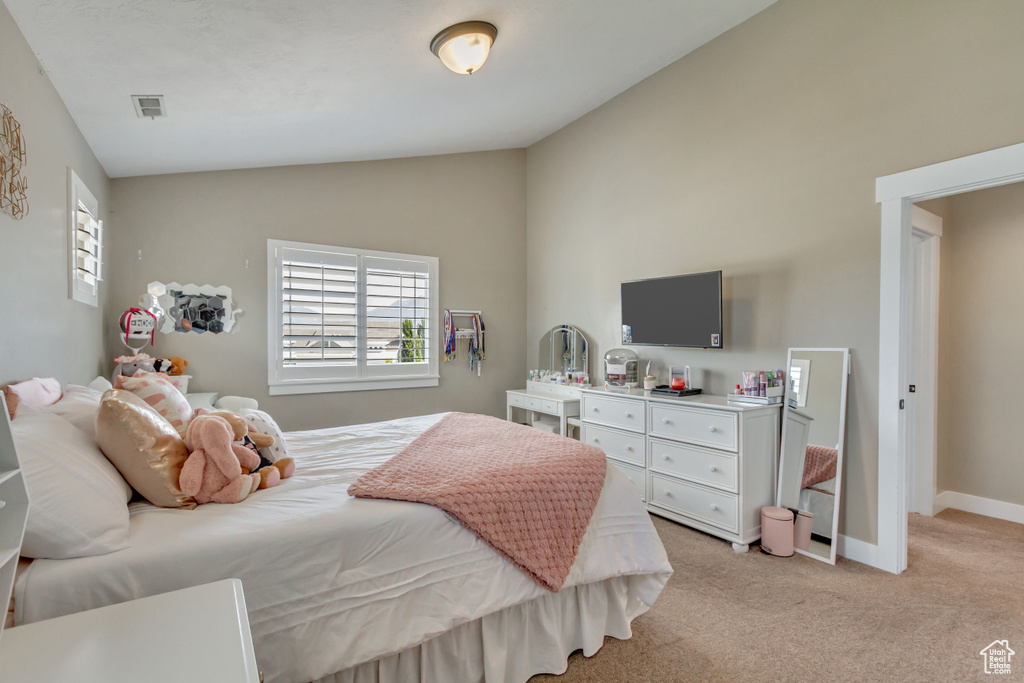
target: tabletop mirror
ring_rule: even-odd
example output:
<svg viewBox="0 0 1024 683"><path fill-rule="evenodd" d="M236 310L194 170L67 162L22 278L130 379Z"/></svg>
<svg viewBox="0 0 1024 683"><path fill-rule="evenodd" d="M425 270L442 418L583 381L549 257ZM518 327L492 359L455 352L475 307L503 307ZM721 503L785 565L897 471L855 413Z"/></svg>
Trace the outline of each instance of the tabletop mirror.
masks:
<svg viewBox="0 0 1024 683"><path fill-rule="evenodd" d="M567 372L582 372L589 375L589 347L588 340L579 329L571 325L560 325L553 328L542 336L539 347L539 369L565 374Z"/></svg>
<svg viewBox="0 0 1024 683"><path fill-rule="evenodd" d="M848 379L850 368L850 351L846 348L823 349L807 348L790 348L788 355L788 377L783 423L777 504L781 507L813 513L811 539L807 548L796 547L796 552L833 564L836 560L836 547L844 450Z"/></svg>

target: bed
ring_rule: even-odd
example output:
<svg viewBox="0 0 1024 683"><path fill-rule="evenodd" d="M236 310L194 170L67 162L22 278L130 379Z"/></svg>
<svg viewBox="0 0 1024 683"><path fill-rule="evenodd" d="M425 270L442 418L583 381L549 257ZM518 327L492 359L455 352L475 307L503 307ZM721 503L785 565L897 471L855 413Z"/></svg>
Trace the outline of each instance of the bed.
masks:
<svg viewBox="0 0 1024 683"><path fill-rule="evenodd" d="M630 638L630 622L653 604L672 572L659 537L629 480L609 466L598 502L564 586L556 593L543 588L441 510L423 504L351 498L345 491L360 475L387 461L443 416L433 415L348 427L288 433L285 441L298 466L295 476L236 505L203 505L193 510L165 509L140 501L130 503L129 547L109 554L60 560L34 560L17 578L14 593L15 622L21 624L227 578L243 581L257 660L268 681L524 681L537 672L563 673L569 653L581 649L588 657L599 649L605 636Z"/></svg>

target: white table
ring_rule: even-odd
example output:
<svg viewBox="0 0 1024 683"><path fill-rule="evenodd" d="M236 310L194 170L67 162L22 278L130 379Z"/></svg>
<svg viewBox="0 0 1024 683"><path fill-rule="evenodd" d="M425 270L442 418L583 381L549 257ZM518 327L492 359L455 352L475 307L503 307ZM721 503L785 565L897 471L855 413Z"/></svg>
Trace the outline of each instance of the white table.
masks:
<svg viewBox="0 0 1024 683"><path fill-rule="evenodd" d="M507 420L512 422L514 409L522 409L528 412L528 423L533 425L537 414L553 415L559 419L559 435L568 436L568 419L580 416L580 395L564 395L529 389L523 390L507 390Z"/></svg>
<svg viewBox="0 0 1024 683"><path fill-rule="evenodd" d="M253 648L241 582L235 578L6 629L0 639L0 677L6 683L36 683L41 681L182 683L257 683L260 679Z"/></svg>

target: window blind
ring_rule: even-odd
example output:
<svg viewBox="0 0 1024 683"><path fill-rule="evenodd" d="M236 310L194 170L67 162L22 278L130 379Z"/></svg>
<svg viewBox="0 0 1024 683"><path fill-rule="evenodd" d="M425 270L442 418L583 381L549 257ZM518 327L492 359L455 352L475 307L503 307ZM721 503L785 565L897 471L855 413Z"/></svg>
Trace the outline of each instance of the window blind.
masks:
<svg viewBox="0 0 1024 683"><path fill-rule="evenodd" d="M94 290L102 279L102 221L99 221L79 203L77 210L75 245L76 249L75 260L75 278Z"/></svg>
<svg viewBox="0 0 1024 683"><path fill-rule="evenodd" d="M328 262L323 259L293 255L282 262L282 300L281 339L284 365L289 367L345 365L355 365L358 360L358 290L356 261L354 257Z"/></svg>

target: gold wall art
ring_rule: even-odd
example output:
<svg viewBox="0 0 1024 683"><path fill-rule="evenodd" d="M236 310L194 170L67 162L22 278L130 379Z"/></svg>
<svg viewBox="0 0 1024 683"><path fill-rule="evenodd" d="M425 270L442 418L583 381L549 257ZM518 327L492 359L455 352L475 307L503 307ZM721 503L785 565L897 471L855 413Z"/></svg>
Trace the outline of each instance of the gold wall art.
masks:
<svg viewBox="0 0 1024 683"><path fill-rule="evenodd" d="M0 210L16 219L24 218L29 210L27 194L27 179L21 175L21 168L28 161L21 127L7 106L0 104Z"/></svg>

